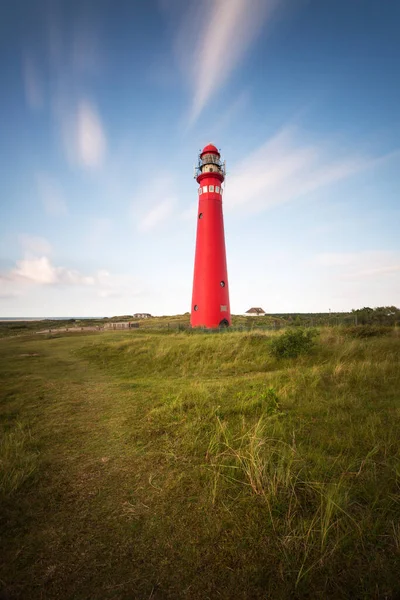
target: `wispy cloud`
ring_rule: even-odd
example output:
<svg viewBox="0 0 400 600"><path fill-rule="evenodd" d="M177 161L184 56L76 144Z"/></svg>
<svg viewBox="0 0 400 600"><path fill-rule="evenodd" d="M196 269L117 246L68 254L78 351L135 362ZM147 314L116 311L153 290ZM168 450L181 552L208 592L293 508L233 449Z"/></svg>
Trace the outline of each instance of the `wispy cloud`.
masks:
<svg viewBox="0 0 400 600"><path fill-rule="evenodd" d="M315 292L316 305L330 307L334 310L347 310L364 306L376 306L397 305L400 297L400 253L395 251L369 250L371 251L324 253L317 255L307 269L314 272L314 281L317 282Z"/></svg>
<svg viewBox="0 0 400 600"><path fill-rule="evenodd" d="M176 200L173 198L168 198L163 201L159 203L155 206L146 214L143 217L139 223L138 227L140 231L147 232L155 228L165 222L172 214L176 205Z"/></svg>
<svg viewBox="0 0 400 600"><path fill-rule="evenodd" d="M285 128L240 162L232 166L229 170L233 174L228 177L225 201L227 209L240 209L252 213L259 212L273 206L299 198L318 189L335 183L374 166L387 159L391 158L393 154L378 157L368 156L358 153L343 155L337 150L325 142L308 142L306 134L291 128Z"/></svg>
<svg viewBox="0 0 400 600"><path fill-rule="evenodd" d="M190 116L191 123L196 120L214 94L218 92L240 62L250 46L272 15L279 0L213 0L205 0L200 3L189 4L176 41L176 49L178 57L189 79L193 92Z"/></svg>
<svg viewBox="0 0 400 600"><path fill-rule="evenodd" d="M106 155L107 145L107 140L102 120L98 109L94 103L86 98L75 101L71 98L60 96L54 107L55 117L66 158L71 165L75 165L87 169L94 169L100 167L103 163Z"/></svg>
<svg viewBox="0 0 400 600"><path fill-rule="evenodd" d="M62 27L54 14L50 20L47 33L49 60L51 67L51 76L54 82L50 103L58 133L62 142L67 160L73 165L91 169L101 166L105 157L107 146L106 132L99 109L95 102L87 98L87 80L89 76L94 77L99 70L101 61L100 57L98 29L94 11L90 16L81 14L71 32Z"/></svg>
<svg viewBox="0 0 400 600"><path fill-rule="evenodd" d="M76 132L75 145L76 155L81 165L92 168L102 165L106 150L106 138L100 115L94 104L82 99L77 108L76 115Z"/></svg>
<svg viewBox="0 0 400 600"><path fill-rule="evenodd" d="M43 172L37 173L36 178L38 192L40 200L46 213L53 216L63 216L67 214L67 204L61 187L58 181L53 177Z"/></svg>
<svg viewBox="0 0 400 600"><path fill-rule="evenodd" d="M44 94L43 83L36 63L31 56L26 56L23 62L23 78L26 101L30 109L36 111L42 109L44 105Z"/></svg>
<svg viewBox="0 0 400 600"><path fill-rule="evenodd" d="M363 252L343 253L339 252L329 253L323 253L317 256L315 260L316 264L329 269L343 280L356 281L373 278L379 278L389 276L400 273L400 255L398 252L384 251L361 251ZM400 278L398 278L399 285L400 287Z"/></svg>
<svg viewBox="0 0 400 600"><path fill-rule="evenodd" d="M97 17L97 11L82 8L74 22L74 26L70 28L57 13L57 7L48 4L43 16L45 48L47 52L47 60L41 65L35 60L33 52L27 53L23 62L23 75L26 99L29 106L36 110L46 105L51 111L56 134L61 141L67 160L72 164L84 168L92 169L101 165L105 156L107 145L105 129L98 107L94 101L88 99L87 82L90 76L92 80L99 73L101 61ZM51 82L46 97L40 73L45 75Z"/></svg>
<svg viewBox="0 0 400 600"><path fill-rule="evenodd" d="M165 172L143 187L138 188L133 194L133 200L131 204L130 211L132 220L139 231L144 232L148 232L162 225L173 215L175 210L178 205L178 196L176 192L176 182L169 172ZM143 202L144 198L146 207L150 207L147 211L143 212ZM160 198L165 198L161 201L160 202Z"/></svg>
<svg viewBox="0 0 400 600"><path fill-rule="evenodd" d="M248 89L245 89L236 96L226 107L218 121L211 124L212 131L210 133L209 137L219 135L219 132L236 121L236 123L239 117L248 107L250 99L250 94Z"/></svg>

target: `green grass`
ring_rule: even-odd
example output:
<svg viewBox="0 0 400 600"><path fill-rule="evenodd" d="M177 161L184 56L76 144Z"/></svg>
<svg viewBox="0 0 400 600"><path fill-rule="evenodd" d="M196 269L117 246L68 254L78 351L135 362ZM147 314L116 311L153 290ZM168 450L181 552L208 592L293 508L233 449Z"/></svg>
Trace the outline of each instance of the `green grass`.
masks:
<svg viewBox="0 0 400 600"><path fill-rule="evenodd" d="M271 351L271 339L280 334L227 332L211 335L136 331L9 338L0 341L1 378L0 509L1 545L0 582L9 598L52 599L299 598L397 598L400 591L400 340L397 329L364 339L339 328L322 330L313 349L297 358L276 358Z"/></svg>

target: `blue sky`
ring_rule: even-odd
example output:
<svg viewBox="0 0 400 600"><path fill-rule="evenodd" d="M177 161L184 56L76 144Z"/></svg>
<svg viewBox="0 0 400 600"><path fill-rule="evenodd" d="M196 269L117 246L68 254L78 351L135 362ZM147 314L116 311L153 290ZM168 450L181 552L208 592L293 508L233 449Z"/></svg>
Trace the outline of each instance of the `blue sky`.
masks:
<svg viewBox="0 0 400 600"><path fill-rule="evenodd" d="M196 224L197 185L192 174L199 149L209 142L216 143L227 163L224 209L229 281L232 313L242 313L252 306L261 306L268 312L348 310L363 306L400 305L400 37L400 3L388 0L151 0L41 1L8 0L2 4L0 19L0 56L2 109L0 119L0 316L107 316L145 311L158 315L190 311Z"/></svg>

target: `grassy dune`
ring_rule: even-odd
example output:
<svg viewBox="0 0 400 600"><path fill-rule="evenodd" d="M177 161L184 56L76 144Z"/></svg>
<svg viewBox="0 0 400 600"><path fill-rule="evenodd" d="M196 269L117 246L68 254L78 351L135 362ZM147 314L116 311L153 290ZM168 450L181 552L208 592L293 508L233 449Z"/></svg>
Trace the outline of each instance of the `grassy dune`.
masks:
<svg viewBox="0 0 400 600"><path fill-rule="evenodd" d="M355 339L344 329L323 329L311 354L291 359L275 359L269 347L273 333L229 333L206 335L136 331L1 339L1 430L0 467L2 585L9 598L123 599L286 598L397 598L400 593L400 338L396 330L368 339Z"/></svg>

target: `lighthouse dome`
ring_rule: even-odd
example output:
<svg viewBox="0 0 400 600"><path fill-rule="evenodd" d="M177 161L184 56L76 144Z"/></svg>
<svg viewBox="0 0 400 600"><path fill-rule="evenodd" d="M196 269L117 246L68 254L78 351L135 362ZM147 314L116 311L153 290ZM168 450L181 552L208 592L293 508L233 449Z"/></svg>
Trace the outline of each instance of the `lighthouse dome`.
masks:
<svg viewBox="0 0 400 600"><path fill-rule="evenodd" d="M201 156L208 153L216 154L219 156L220 154L217 148L212 144L207 144L203 149L200 155Z"/></svg>

